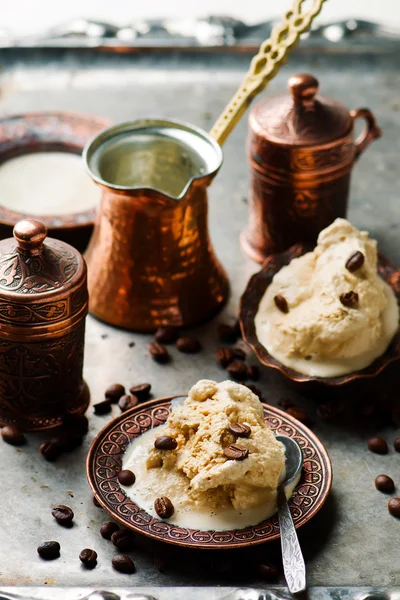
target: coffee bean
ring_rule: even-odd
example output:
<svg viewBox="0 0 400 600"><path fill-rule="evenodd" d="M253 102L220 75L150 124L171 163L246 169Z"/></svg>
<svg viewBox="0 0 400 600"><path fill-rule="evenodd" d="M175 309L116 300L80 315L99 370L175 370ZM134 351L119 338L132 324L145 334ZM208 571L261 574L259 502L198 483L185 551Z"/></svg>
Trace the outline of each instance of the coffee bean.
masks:
<svg viewBox="0 0 400 600"><path fill-rule="evenodd" d="M130 389L130 393L138 398L139 401L144 401L148 399L150 395L151 388L151 384L149 383L141 383L143 384L138 384L131 387Z"/></svg>
<svg viewBox="0 0 400 600"><path fill-rule="evenodd" d="M109 402L116 403L117 403L120 398L125 394L125 387L118 383L117 383L110 385L105 391L105 397L111 401Z"/></svg>
<svg viewBox="0 0 400 600"><path fill-rule="evenodd" d="M165 573L167 570L167 563L163 556L157 555L156 555L153 557L155 565L157 569L160 573Z"/></svg>
<svg viewBox="0 0 400 600"><path fill-rule="evenodd" d="M137 397L135 395L127 394L121 397L118 402L119 407L122 413L138 405L139 401Z"/></svg>
<svg viewBox="0 0 400 600"><path fill-rule="evenodd" d="M345 306L349 308L355 308L358 306L358 302L359 298L357 293L353 291L349 291L349 292L341 294L339 298L341 303Z"/></svg>
<svg viewBox="0 0 400 600"><path fill-rule="evenodd" d="M190 337L186 336L184 337L179 337L176 342L176 347L180 353L193 354L200 352L202 348L200 342L195 338Z"/></svg>
<svg viewBox="0 0 400 600"><path fill-rule="evenodd" d="M367 444L369 450L375 453L380 454L387 454L388 452L388 445L385 439L381 437L377 436L368 439Z"/></svg>
<svg viewBox="0 0 400 600"><path fill-rule="evenodd" d="M218 331L219 339L224 342L229 343L235 343L238 337L238 332L236 327L235 326L231 326L227 324L220 324L218 327Z"/></svg>
<svg viewBox="0 0 400 600"><path fill-rule="evenodd" d="M399 437L394 440L393 445L396 452L400 452L400 437Z"/></svg>
<svg viewBox="0 0 400 600"><path fill-rule="evenodd" d="M299 421L303 423L308 423L309 419L305 411L301 408L296 406L288 407L286 413L293 417Z"/></svg>
<svg viewBox="0 0 400 600"><path fill-rule="evenodd" d="M174 507L172 503L168 497L164 496L156 499L154 503L154 508L159 517L163 519L167 519L171 517L174 513Z"/></svg>
<svg viewBox="0 0 400 600"><path fill-rule="evenodd" d="M281 295L275 295L274 297L274 301L277 308L282 312L286 314L289 312L289 307L287 302L285 298Z"/></svg>
<svg viewBox="0 0 400 600"><path fill-rule="evenodd" d="M177 443L176 439L170 436L161 436L157 438L156 438L154 443L154 447L157 449L162 450L173 450L177 448Z"/></svg>
<svg viewBox="0 0 400 600"><path fill-rule="evenodd" d="M234 359L234 354L233 349L232 349L228 347L219 347L216 352L216 361L221 367L226 368Z"/></svg>
<svg viewBox="0 0 400 600"><path fill-rule="evenodd" d="M148 346L149 352L151 356L154 361L160 364L167 364L170 360L170 356L167 349L161 344L156 342L150 342Z"/></svg>
<svg viewBox="0 0 400 600"><path fill-rule="evenodd" d="M230 423L228 427L228 428L231 433L237 437L247 438L250 437L251 433L251 428L247 425L240 423Z"/></svg>
<svg viewBox="0 0 400 600"><path fill-rule="evenodd" d="M360 268L361 268L364 263L364 255L359 251L357 251L349 257L345 265L346 269L352 273L356 271Z"/></svg>
<svg viewBox="0 0 400 600"><path fill-rule="evenodd" d="M88 431L89 427L89 421L85 415L67 413L63 417L62 422L64 427L72 430L76 433L81 435L85 435Z"/></svg>
<svg viewBox="0 0 400 600"><path fill-rule="evenodd" d="M81 445L82 445L83 439L80 435L70 432L69 433L61 434L58 436L51 439L50 442L60 448L61 452L71 452Z"/></svg>
<svg viewBox="0 0 400 600"><path fill-rule="evenodd" d="M248 457L249 453L248 449L238 444L235 443L230 445L223 449L223 452L226 458L229 460L243 461Z"/></svg>
<svg viewBox="0 0 400 600"><path fill-rule="evenodd" d="M398 518L400 518L400 498L396 497L398 498L391 498L388 503L388 509L390 513L394 516Z"/></svg>
<svg viewBox="0 0 400 600"><path fill-rule="evenodd" d="M393 479L386 475L382 474L383 475L378 475L375 480L375 487L380 491L387 493L392 493L394 490L394 483Z"/></svg>
<svg viewBox="0 0 400 600"><path fill-rule="evenodd" d="M108 522L103 523L100 528L100 532L101 536L105 539L110 540L113 533L114 533L120 529L119 525L114 522L110 521L106 521Z"/></svg>
<svg viewBox="0 0 400 600"><path fill-rule="evenodd" d="M259 388L252 384L246 384L246 387L256 395L260 400L261 401L263 400L261 391Z"/></svg>
<svg viewBox="0 0 400 600"><path fill-rule="evenodd" d="M134 484L136 479L135 474L130 470L126 469L119 471L117 478L120 484L127 486L130 486Z"/></svg>
<svg viewBox="0 0 400 600"><path fill-rule="evenodd" d="M279 572L276 566L271 563L260 563L256 565L256 571L263 580L272 582L278 580Z"/></svg>
<svg viewBox="0 0 400 600"><path fill-rule="evenodd" d="M135 573L136 569L134 564L131 558L126 555L120 554L116 554L112 559L112 565L114 569L121 573L127 574L131 574Z"/></svg>
<svg viewBox="0 0 400 600"><path fill-rule="evenodd" d="M60 525L67 525L67 526L71 524L74 517L74 514L71 508L65 505L56 505L52 511L52 515Z"/></svg>
<svg viewBox="0 0 400 600"><path fill-rule="evenodd" d="M23 432L19 428L14 425L5 425L1 430L1 434L4 441L9 444L16 446L20 446L26 443L26 439Z"/></svg>
<svg viewBox="0 0 400 600"><path fill-rule="evenodd" d="M109 414L111 411L111 402L110 398L105 400L97 403L93 405L94 411L95 414L100 416L101 415Z"/></svg>
<svg viewBox="0 0 400 600"><path fill-rule="evenodd" d="M92 500L94 505L97 507L102 508L102 507L98 500L97 500L96 496L93 496Z"/></svg>
<svg viewBox="0 0 400 600"><path fill-rule="evenodd" d="M45 560L53 560L59 558L60 554L60 544L55 541L48 541L41 544L37 549L39 556Z"/></svg>
<svg viewBox="0 0 400 600"><path fill-rule="evenodd" d="M79 558L83 564L87 569L92 569L96 567L97 563L97 553L93 550L88 548L84 548L81 552L80 551Z"/></svg>
<svg viewBox="0 0 400 600"><path fill-rule="evenodd" d="M39 450L42 455L46 461L50 462L54 462L58 459L62 452L62 448L58 445L59 444L49 440L42 443Z"/></svg>
<svg viewBox="0 0 400 600"><path fill-rule="evenodd" d="M179 333L178 328L171 326L164 327L160 327L156 332L154 336L155 340L159 343L168 345L173 343L177 340Z"/></svg>
<svg viewBox="0 0 400 600"><path fill-rule="evenodd" d="M236 347L234 348L232 348L234 358L238 360L243 360L243 362L246 358L246 354L245 351L240 348Z"/></svg>
<svg viewBox="0 0 400 600"><path fill-rule="evenodd" d="M247 372L248 378L254 381L258 381L260 377L260 370L258 366L256 365L251 365L253 366L249 366Z"/></svg>
<svg viewBox="0 0 400 600"><path fill-rule="evenodd" d="M134 537L132 533L128 530L124 529L120 529L116 531L111 535L111 540L114 546L123 551L131 551L134 546Z"/></svg>
<svg viewBox="0 0 400 600"><path fill-rule="evenodd" d="M234 380L239 381L244 381L248 376L248 369L244 362L235 361L230 363L226 369L228 373Z"/></svg>

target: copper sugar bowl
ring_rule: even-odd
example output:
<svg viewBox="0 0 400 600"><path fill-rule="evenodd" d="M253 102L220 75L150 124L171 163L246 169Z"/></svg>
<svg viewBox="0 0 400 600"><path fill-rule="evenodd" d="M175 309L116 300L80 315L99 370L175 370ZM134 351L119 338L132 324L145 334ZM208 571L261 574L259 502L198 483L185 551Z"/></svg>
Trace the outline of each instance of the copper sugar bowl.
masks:
<svg viewBox="0 0 400 600"><path fill-rule="evenodd" d="M81 255L66 243L50 238L46 239L47 230L44 224L34 219L28 219L16 223L13 237L0 242L0 425L14 424L25 430L39 430L59 425L65 413L83 413L89 404L89 390L82 377L84 344L85 320L88 308L87 276L85 263Z"/></svg>
<svg viewBox="0 0 400 600"><path fill-rule="evenodd" d="M117 125L107 129L88 144L83 155L89 174L102 188L102 197L93 234L85 256L88 265L89 309L92 314L110 324L137 331L151 331L163 325L189 326L211 318L225 303L229 289L227 276L215 255L209 239L207 217L207 187L221 166L222 152L219 145L206 132L192 126L177 122L147 119Z"/></svg>
<svg viewBox="0 0 400 600"><path fill-rule="evenodd" d="M255 261L262 262L269 254L282 251L298 242L315 243L318 233L336 218L346 216L351 169L359 156L374 139L380 136L381 132L371 111L365 108L350 111L340 103L330 98L318 95L318 81L310 74L297 74L288 80L289 94L268 98L254 106L249 118L248 153L251 170L251 179L249 197L249 223L240 236L243 250ZM363 118L367 123L364 131L354 142L354 121Z"/></svg>

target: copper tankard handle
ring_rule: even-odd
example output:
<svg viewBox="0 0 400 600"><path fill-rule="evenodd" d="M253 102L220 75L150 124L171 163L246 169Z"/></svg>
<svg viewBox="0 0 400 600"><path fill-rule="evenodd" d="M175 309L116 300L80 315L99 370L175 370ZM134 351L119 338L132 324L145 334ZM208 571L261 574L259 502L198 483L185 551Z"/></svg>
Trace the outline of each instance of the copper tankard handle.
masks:
<svg viewBox="0 0 400 600"><path fill-rule="evenodd" d="M357 138L355 142L355 161L359 158L360 154L364 151L373 140L382 136L382 132L376 121L375 117L371 111L367 108L360 108L349 111L353 121L363 118L366 122L366 127L362 133Z"/></svg>

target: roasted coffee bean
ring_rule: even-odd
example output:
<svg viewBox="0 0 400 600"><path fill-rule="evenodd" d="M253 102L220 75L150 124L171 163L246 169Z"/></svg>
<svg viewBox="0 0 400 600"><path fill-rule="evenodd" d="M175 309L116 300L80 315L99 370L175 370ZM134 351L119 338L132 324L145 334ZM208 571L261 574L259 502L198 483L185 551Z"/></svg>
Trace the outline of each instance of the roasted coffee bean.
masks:
<svg viewBox="0 0 400 600"><path fill-rule="evenodd" d="M94 505L97 507L102 508L101 505L97 499L96 496L93 496L92 500Z"/></svg>
<svg viewBox="0 0 400 600"><path fill-rule="evenodd" d="M131 387L130 389L130 393L138 398L139 401L145 401L149 398L151 389L151 384L149 383L141 383L143 384L138 384Z"/></svg>
<svg viewBox="0 0 400 600"><path fill-rule="evenodd" d="M59 558L60 554L60 544L56 541L48 541L41 544L37 549L37 551L40 557L46 560L53 560Z"/></svg>
<svg viewBox="0 0 400 600"><path fill-rule="evenodd" d="M278 580L279 572L276 566L271 563L258 563L256 566L256 571L261 578L266 581L272 582Z"/></svg>
<svg viewBox="0 0 400 600"><path fill-rule="evenodd" d="M157 555L156 555L153 557L155 565L157 569L160 573L165 573L167 570L167 563L163 556Z"/></svg>
<svg viewBox="0 0 400 600"><path fill-rule="evenodd" d="M259 388L252 384L246 384L246 387L256 395L260 400L261 401L263 400L261 391Z"/></svg>
<svg viewBox="0 0 400 600"><path fill-rule="evenodd" d="M228 428L231 433L237 437L247 438L250 437L251 433L251 428L247 425L240 423L230 423L228 427Z"/></svg>
<svg viewBox="0 0 400 600"><path fill-rule="evenodd" d="M216 352L216 361L221 367L226 368L234 359L234 354L233 349L232 349L228 347L219 347Z"/></svg>
<svg viewBox="0 0 400 600"><path fill-rule="evenodd" d="M357 293L353 291L349 291L349 292L341 294L339 298L341 303L345 306L349 308L356 308L358 305L359 298Z"/></svg>
<svg viewBox="0 0 400 600"><path fill-rule="evenodd" d="M306 413L302 408L296 406L292 406L287 408L286 413L303 423L308 423L309 421L308 415Z"/></svg>
<svg viewBox="0 0 400 600"><path fill-rule="evenodd" d="M250 379L254 381L258 381L260 377L260 370L258 366L256 365L251 365L253 366L249 366L247 372L249 380Z"/></svg>
<svg viewBox="0 0 400 600"><path fill-rule="evenodd" d="M289 307L287 302L285 298L281 295L276 295L275 297L274 295L274 300L275 304L280 311L286 314L289 312Z"/></svg>
<svg viewBox="0 0 400 600"><path fill-rule="evenodd" d="M52 511L52 515L60 525L67 525L67 526L71 524L74 517L74 513L71 508L65 505L56 505Z"/></svg>
<svg viewBox="0 0 400 600"><path fill-rule="evenodd" d="M218 327L218 331L219 339L224 342L229 343L233 343L237 341L238 335L237 329L235 326L231 326L227 324L220 324Z"/></svg>
<svg viewBox="0 0 400 600"><path fill-rule="evenodd" d="M117 478L120 484L127 486L130 486L134 484L136 479L135 474L130 470L126 469L119 471Z"/></svg>
<svg viewBox="0 0 400 600"><path fill-rule="evenodd" d="M85 415L73 414L68 413L63 416L62 422L64 427L72 430L77 434L84 435L88 432L89 426L89 421Z"/></svg>
<svg viewBox="0 0 400 600"><path fill-rule="evenodd" d="M355 253L350 256L345 265L346 269L352 273L356 271L360 268L361 268L364 263L364 256L360 251L356 251Z"/></svg>
<svg viewBox="0 0 400 600"><path fill-rule="evenodd" d="M125 395L125 387L118 383L117 383L110 385L105 391L105 397L108 399L113 403L117 403L121 396Z"/></svg>
<svg viewBox="0 0 400 600"><path fill-rule="evenodd" d="M20 446L26 443L26 439L23 432L20 429L13 425L5 425L1 430L1 434L4 441L9 444L16 446Z"/></svg>
<svg viewBox="0 0 400 600"><path fill-rule="evenodd" d="M388 453L388 445L385 439L381 437L377 436L376 436L369 439L368 438L367 445L369 450L375 453L384 455Z"/></svg>
<svg viewBox="0 0 400 600"><path fill-rule="evenodd" d="M122 554L116 554L112 559L112 565L114 569L121 573L127 574L131 574L135 573L136 569L134 563L130 557L126 555Z"/></svg>
<svg viewBox="0 0 400 600"><path fill-rule="evenodd" d="M396 497L398 498L391 498L388 503L388 509L390 513L394 516L398 518L400 518L400 498Z"/></svg>
<svg viewBox="0 0 400 600"><path fill-rule="evenodd" d="M83 439L81 435L76 434L72 432L61 434L59 436L52 438L50 442L55 445L59 446L61 452L71 452L81 445L82 445Z"/></svg>
<svg viewBox="0 0 400 600"><path fill-rule="evenodd" d="M124 529L120 529L116 531L111 535L111 540L114 546L123 551L128 551L128 552L132 550L134 546L134 537L132 533L128 530Z"/></svg>
<svg viewBox="0 0 400 600"><path fill-rule="evenodd" d="M380 491L387 493L392 493L394 490L394 483L393 479L386 475L382 474L383 475L378 475L375 480L375 487Z"/></svg>
<svg viewBox="0 0 400 600"><path fill-rule="evenodd" d="M105 539L110 540L113 533L114 533L120 529L119 525L114 522L110 521L106 521L108 522L103 523L100 528L100 532L101 536Z"/></svg>
<svg viewBox="0 0 400 600"><path fill-rule="evenodd" d="M174 513L174 507L171 501L168 497L164 496L156 499L154 503L154 508L159 517L163 519L167 519L171 517Z"/></svg>
<svg viewBox="0 0 400 600"><path fill-rule="evenodd" d="M170 356L167 349L161 344L156 342L150 342L148 346L149 352L151 356L154 361L160 364L167 364L170 360Z"/></svg>
<svg viewBox="0 0 400 600"><path fill-rule="evenodd" d="M170 436L161 436L156 438L154 443L154 447L159 450L172 450L176 449L177 445L177 443L176 439Z"/></svg>
<svg viewBox="0 0 400 600"><path fill-rule="evenodd" d="M238 360L243 360L243 362L246 358L246 354L245 351L240 348L236 347L234 348L232 348L234 358Z"/></svg>
<svg viewBox="0 0 400 600"><path fill-rule="evenodd" d="M243 461L248 457L249 453L248 449L238 444L235 443L230 445L223 449L224 454L227 459L232 460Z"/></svg>
<svg viewBox="0 0 400 600"><path fill-rule="evenodd" d="M101 415L105 415L110 413L111 411L111 402L110 398L105 400L97 403L93 405L94 411L95 414L100 416Z"/></svg>
<svg viewBox="0 0 400 600"><path fill-rule="evenodd" d="M168 345L173 343L177 340L179 333L178 328L171 326L164 327L160 327L156 332L154 336L155 340L159 343Z"/></svg>
<svg viewBox="0 0 400 600"><path fill-rule="evenodd" d="M234 380L239 381L244 381L248 376L248 369L244 362L235 361L230 363L226 369L228 373Z"/></svg>
<svg viewBox="0 0 400 600"><path fill-rule="evenodd" d="M399 437L394 440L393 445L396 452L400 452L400 437Z"/></svg>
<svg viewBox="0 0 400 600"><path fill-rule="evenodd" d="M187 336L179 337L176 342L176 347L180 353L193 354L197 353L201 351L202 347L198 339Z"/></svg>
<svg viewBox="0 0 400 600"><path fill-rule="evenodd" d="M40 452L46 461L53 462L57 460L61 454L62 450L60 446L52 441L49 440L44 442L40 445Z"/></svg>
<svg viewBox="0 0 400 600"><path fill-rule="evenodd" d="M83 564L87 569L92 569L96 567L97 563L97 553L93 550L88 548L84 548L81 552L80 551L79 558Z"/></svg>
<svg viewBox="0 0 400 600"><path fill-rule="evenodd" d="M130 394L126 394L121 397L118 402L119 407L122 413L138 405L139 401L139 399L134 395Z"/></svg>

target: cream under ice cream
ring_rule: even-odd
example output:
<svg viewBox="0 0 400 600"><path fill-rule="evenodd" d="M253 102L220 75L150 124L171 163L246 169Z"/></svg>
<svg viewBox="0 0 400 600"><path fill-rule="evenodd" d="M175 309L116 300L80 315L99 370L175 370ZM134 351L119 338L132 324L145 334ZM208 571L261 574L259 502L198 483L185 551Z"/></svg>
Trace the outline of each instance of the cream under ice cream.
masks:
<svg viewBox="0 0 400 600"><path fill-rule="evenodd" d="M319 234L317 246L313 251L293 260L275 275L260 303L255 321L257 337L271 355L285 365L307 375L322 377L335 377L365 368L385 352L398 328L399 310L394 292L377 273L377 243L364 232L359 231L344 219L337 219Z"/></svg>

